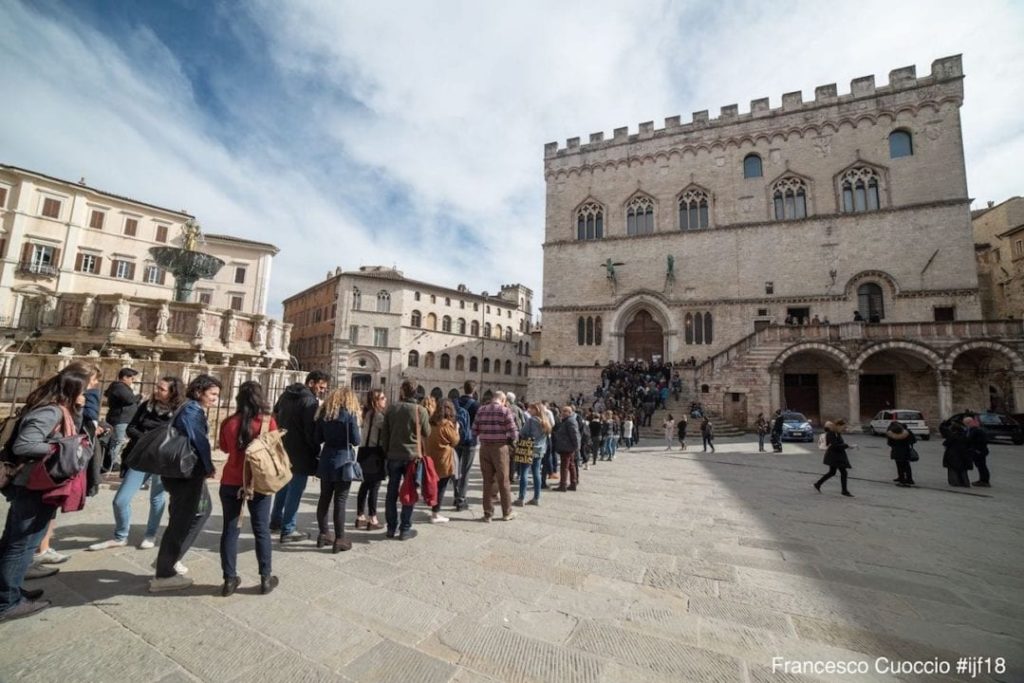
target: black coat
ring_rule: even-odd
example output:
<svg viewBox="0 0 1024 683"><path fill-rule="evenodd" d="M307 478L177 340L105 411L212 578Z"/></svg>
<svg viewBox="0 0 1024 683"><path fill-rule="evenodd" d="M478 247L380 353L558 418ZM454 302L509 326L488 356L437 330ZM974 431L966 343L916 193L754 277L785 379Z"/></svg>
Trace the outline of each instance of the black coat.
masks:
<svg viewBox="0 0 1024 683"><path fill-rule="evenodd" d="M133 393L130 387L121 381L115 381L109 385L105 393L108 407L107 420L111 425L126 424L132 420L138 405L139 397Z"/></svg>
<svg viewBox="0 0 1024 683"><path fill-rule="evenodd" d="M315 434L315 418L319 403L311 390L305 384L297 383L286 388L274 408L277 425L281 429L287 430L283 439L284 447L290 458L294 474L313 476L317 474L317 463L320 447Z"/></svg>
<svg viewBox="0 0 1024 683"><path fill-rule="evenodd" d="M973 469L973 453L967 431L962 426L957 425L951 427L943 444L945 448L942 465L949 469L963 471Z"/></svg>
<svg viewBox="0 0 1024 683"><path fill-rule="evenodd" d="M830 430L826 432L826 450L823 461L826 466L840 468L852 468L846 452L849 447L845 442L841 433Z"/></svg>
<svg viewBox="0 0 1024 683"><path fill-rule="evenodd" d="M887 437L887 443L891 450L890 454L891 460L902 461L910 461L910 453L913 445L917 439L909 430L904 430L900 435L890 431L886 431Z"/></svg>

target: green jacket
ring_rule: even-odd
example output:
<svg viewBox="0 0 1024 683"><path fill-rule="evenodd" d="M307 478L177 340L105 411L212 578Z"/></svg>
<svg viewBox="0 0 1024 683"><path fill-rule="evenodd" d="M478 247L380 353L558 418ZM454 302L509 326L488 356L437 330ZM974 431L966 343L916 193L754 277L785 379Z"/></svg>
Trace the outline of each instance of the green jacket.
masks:
<svg viewBox="0 0 1024 683"><path fill-rule="evenodd" d="M429 420L429 415L426 409L411 400L408 400L389 406L385 414L381 434L381 445L388 461L408 463L413 459L417 452L416 441L416 417L414 411L418 411L419 415L421 442L425 448L427 438L431 431Z"/></svg>

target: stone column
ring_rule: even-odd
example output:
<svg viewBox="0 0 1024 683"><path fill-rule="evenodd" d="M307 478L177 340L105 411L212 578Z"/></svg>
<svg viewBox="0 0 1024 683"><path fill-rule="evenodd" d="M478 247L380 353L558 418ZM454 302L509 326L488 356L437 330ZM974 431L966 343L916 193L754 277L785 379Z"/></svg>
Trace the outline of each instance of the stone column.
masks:
<svg viewBox="0 0 1024 683"><path fill-rule="evenodd" d="M952 370L940 369L937 373L939 417L940 421L950 417L953 413L952 374ZM1018 381L1014 378L1014 399L1017 400Z"/></svg>
<svg viewBox="0 0 1024 683"><path fill-rule="evenodd" d="M1011 376L1013 405L1013 412L1020 413L1024 404L1024 372L1014 371Z"/></svg>
<svg viewBox="0 0 1024 683"><path fill-rule="evenodd" d="M859 383L860 375L859 370L847 370L848 396L848 412L849 416L848 421L850 427L857 427L861 424Z"/></svg>
<svg viewBox="0 0 1024 683"><path fill-rule="evenodd" d="M782 368L777 366L769 366L770 384L770 402L769 411L772 416L775 412L782 407Z"/></svg>

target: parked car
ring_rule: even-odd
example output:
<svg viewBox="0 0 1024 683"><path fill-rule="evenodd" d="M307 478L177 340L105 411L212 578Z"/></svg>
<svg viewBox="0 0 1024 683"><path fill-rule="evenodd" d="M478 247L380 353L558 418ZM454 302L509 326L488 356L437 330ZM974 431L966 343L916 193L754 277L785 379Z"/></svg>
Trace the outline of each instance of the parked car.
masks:
<svg viewBox="0 0 1024 683"><path fill-rule="evenodd" d="M902 423L913 434L923 440L928 440L930 436L930 431L920 411L901 409L881 410L870 422L870 430L873 435L884 435L890 424L894 421Z"/></svg>
<svg viewBox="0 0 1024 683"><path fill-rule="evenodd" d="M809 420L801 413L789 411L784 411L782 415L783 419L782 441L796 441L813 442L815 437L813 428Z"/></svg>
<svg viewBox="0 0 1024 683"><path fill-rule="evenodd" d="M1016 445L1024 444L1024 427L1011 416L1003 413L987 412L973 414L978 419L981 428L989 442L993 442L998 439L1008 440ZM968 413L963 412L952 416L943 422L940 426L940 431L945 437L949 423L955 421L961 422Z"/></svg>

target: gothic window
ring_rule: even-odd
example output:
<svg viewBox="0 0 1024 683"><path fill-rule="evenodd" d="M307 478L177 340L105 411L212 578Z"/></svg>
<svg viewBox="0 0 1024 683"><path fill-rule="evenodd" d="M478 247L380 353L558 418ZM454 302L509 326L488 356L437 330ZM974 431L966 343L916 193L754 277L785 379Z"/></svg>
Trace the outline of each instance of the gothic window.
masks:
<svg viewBox="0 0 1024 683"><path fill-rule="evenodd" d="M577 327L577 344L582 347L585 343L585 320L582 316L578 318Z"/></svg>
<svg viewBox="0 0 1024 683"><path fill-rule="evenodd" d="M807 216L806 201L806 184L802 179L792 176L788 176L775 183L773 195L774 207L774 219L779 220L788 220L804 218Z"/></svg>
<svg viewBox="0 0 1024 683"><path fill-rule="evenodd" d="M389 292L385 290L381 290L377 295L377 312L390 312L390 296Z"/></svg>
<svg viewBox="0 0 1024 683"><path fill-rule="evenodd" d="M681 230L695 230L709 227L709 206L707 193L701 190L694 189L684 192L679 198L679 226Z"/></svg>
<svg viewBox="0 0 1024 683"><path fill-rule="evenodd" d="M510 327L506 328L504 338L506 342L511 342L512 340L512 335L513 331L511 326L508 326Z"/></svg>
<svg viewBox="0 0 1024 683"><path fill-rule="evenodd" d="M693 315L690 313L686 313L684 320L684 328L685 332L684 335L686 344L693 344Z"/></svg>
<svg viewBox="0 0 1024 683"><path fill-rule="evenodd" d="M529 342L526 342L525 349L525 355L529 356L530 354Z"/></svg>
<svg viewBox="0 0 1024 683"><path fill-rule="evenodd" d="M704 312L704 339L706 344L712 344L712 317L710 312Z"/></svg>
<svg viewBox="0 0 1024 683"><path fill-rule="evenodd" d="M482 372L485 373L489 373L490 371L491 362L489 358L484 358L483 361L483 365Z"/></svg>
<svg viewBox="0 0 1024 683"><path fill-rule="evenodd" d="M475 356L471 356L469 364L469 372L474 373L478 371L479 364L478 363L478 358Z"/></svg>
<svg viewBox="0 0 1024 683"><path fill-rule="evenodd" d="M437 316L433 313L428 313L425 320L425 328L431 330L437 330Z"/></svg>
<svg viewBox="0 0 1024 683"><path fill-rule="evenodd" d="M576 214L577 226L577 239L582 240L601 239L603 236L603 208L595 202L587 202L577 210Z"/></svg>
<svg viewBox="0 0 1024 683"><path fill-rule="evenodd" d="M452 321L451 317L446 315L442 319L442 331L451 333L452 329Z"/></svg>
<svg viewBox="0 0 1024 683"><path fill-rule="evenodd" d="M713 329L712 314L709 312L698 312L694 313L687 313L684 317L684 340L686 344L711 344L713 340Z"/></svg>
<svg viewBox="0 0 1024 683"><path fill-rule="evenodd" d="M600 316L595 317L595 329L594 336L596 345L601 345L602 329L602 320Z"/></svg>
<svg viewBox="0 0 1024 683"><path fill-rule="evenodd" d="M640 195L635 197L627 204L626 217L626 232L628 236L651 234L654 232L654 201L648 197Z"/></svg>
<svg viewBox="0 0 1024 683"><path fill-rule="evenodd" d="M512 373L512 364L510 360L506 360L504 364L504 374L507 375L511 375Z"/></svg>
<svg viewBox="0 0 1024 683"><path fill-rule="evenodd" d="M503 334L503 327L499 324L500 325L496 325L495 332L495 337L499 339L502 339L504 335Z"/></svg>
<svg viewBox="0 0 1024 683"><path fill-rule="evenodd" d="M410 323L412 327L421 327L422 323L420 310L413 310L411 313L411 319Z"/></svg>
<svg viewBox="0 0 1024 683"><path fill-rule="evenodd" d="M911 134L905 130L895 130L890 134L889 138L890 158L897 158L913 155L913 144Z"/></svg>
<svg viewBox="0 0 1024 683"><path fill-rule="evenodd" d="M855 167L843 174L841 183L843 202L842 201L843 211L848 213L857 212L874 211L880 208L879 180L878 175L873 169L866 167Z"/></svg>
<svg viewBox="0 0 1024 683"><path fill-rule="evenodd" d="M759 155L752 153L744 157L743 168L744 178L751 178L762 177L762 161Z"/></svg>
<svg viewBox="0 0 1024 683"><path fill-rule="evenodd" d="M432 352L427 352L424 357L424 368L435 368L435 354Z"/></svg>
<svg viewBox="0 0 1024 683"><path fill-rule="evenodd" d="M501 362L499 358L495 358L493 362L493 368L494 374L501 374Z"/></svg>
<svg viewBox="0 0 1024 683"><path fill-rule="evenodd" d="M445 370L450 370L450 355L446 353L440 355L440 369Z"/></svg>
<svg viewBox="0 0 1024 683"><path fill-rule="evenodd" d="M863 284L858 287L858 310L865 319L869 321L879 321L885 318L883 292L881 287L877 283L872 282Z"/></svg>
<svg viewBox="0 0 1024 683"><path fill-rule="evenodd" d="M465 358L461 355L457 355L455 361L455 371L465 371Z"/></svg>
<svg viewBox="0 0 1024 683"><path fill-rule="evenodd" d="M360 310L361 306L361 293L358 288L354 288L352 294L352 310Z"/></svg>
<svg viewBox="0 0 1024 683"><path fill-rule="evenodd" d="M586 320L586 345L593 345L594 337L594 322L592 317L588 317Z"/></svg>
<svg viewBox="0 0 1024 683"><path fill-rule="evenodd" d="M417 351L411 350L408 354L408 360L407 365L410 367L418 367L419 363L419 355Z"/></svg>
<svg viewBox="0 0 1024 683"><path fill-rule="evenodd" d="M483 336L486 338L490 338L492 335L492 327L490 323L485 323L483 329Z"/></svg>
<svg viewBox="0 0 1024 683"><path fill-rule="evenodd" d="M523 366L522 362L518 362L517 365L517 373L516 371L517 376L522 376L523 372Z"/></svg>
<svg viewBox="0 0 1024 683"><path fill-rule="evenodd" d="M475 320L471 322L470 328L470 332L472 336L479 336L480 330L479 322Z"/></svg>
<svg viewBox="0 0 1024 683"><path fill-rule="evenodd" d="M694 317L694 344L701 344L704 342L703 335L703 316L698 312Z"/></svg>
<svg viewBox="0 0 1024 683"><path fill-rule="evenodd" d="M456 329L459 334L466 334L466 322L464 318L458 318Z"/></svg>

